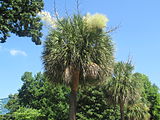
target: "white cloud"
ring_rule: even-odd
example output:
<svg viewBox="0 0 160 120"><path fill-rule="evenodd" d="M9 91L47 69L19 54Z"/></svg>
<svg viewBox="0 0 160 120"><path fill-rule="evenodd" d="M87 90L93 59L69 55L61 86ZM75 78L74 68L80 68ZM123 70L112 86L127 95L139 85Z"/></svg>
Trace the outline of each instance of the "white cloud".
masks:
<svg viewBox="0 0 160 120"><path fill-rule="evenodd" d="M12 56L20 55L24 56L27 56L26 52L19 50L17 50L13 49L9 51Z"/></svg>

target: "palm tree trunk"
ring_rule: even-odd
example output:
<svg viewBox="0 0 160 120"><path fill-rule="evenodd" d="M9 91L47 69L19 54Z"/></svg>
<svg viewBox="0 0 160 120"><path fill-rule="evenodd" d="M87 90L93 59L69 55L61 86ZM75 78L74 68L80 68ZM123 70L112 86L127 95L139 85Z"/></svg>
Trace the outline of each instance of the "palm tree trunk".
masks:
<svg viewBox="0 0 160 120"><path fill-rule="evenodd" d="M70 107L69 120L76 120L76 100L77 92L73 91L71 91L70 100Z"/></svg>
<svg viewBox="0 0 160 120"><path fill-rule="evenodd" d="M121 120L124 120L124 104L122 103L120 103L120 108Z"/></svg>
<svg viewBox="0 0 160 120"><path fill-rule="evenodd" d="M71 89L70 102L70 106L69 110L70 108L69 113L69 120L76 120L76 113L77 99L77 95L79 80L79 72L80 74L79 70L75 69L73 69L72 72L72 80Z"/></svg>

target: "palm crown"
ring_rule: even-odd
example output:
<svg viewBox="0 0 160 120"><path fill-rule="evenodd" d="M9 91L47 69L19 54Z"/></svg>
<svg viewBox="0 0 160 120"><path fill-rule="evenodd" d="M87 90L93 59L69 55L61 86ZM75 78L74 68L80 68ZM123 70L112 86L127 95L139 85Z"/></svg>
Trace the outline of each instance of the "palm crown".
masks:
<svg viewBox="0 0 160 120"><path fill-rule="evenodd" d="M112 71L113 61L114 61L113 54L113 45L108 34L107 33L104 28L107 20L106 17L103 16L99 14L94 15L96 16L87 15L83 17L84 16L78 15L74 15L71 17L64 18L62 19L58 19L54 22L56 27L51 30L49 34L45 43L43 55L42 57L45 68L45 72L51 81L56 82L65 82L70 83L70 75L73 73L69 70L73 68L78 69L80 72L80 83L89 82L89 78L90 76L94 79L98 77L98 79L101 78L103 72L106 75L110 75Z"/></svg>

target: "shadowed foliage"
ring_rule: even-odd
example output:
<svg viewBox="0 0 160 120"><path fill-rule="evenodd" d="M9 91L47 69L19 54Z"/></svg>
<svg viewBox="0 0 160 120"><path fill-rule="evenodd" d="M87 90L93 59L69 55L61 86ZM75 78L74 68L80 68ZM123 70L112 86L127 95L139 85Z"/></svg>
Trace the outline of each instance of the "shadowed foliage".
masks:
<svg viewBox="0 0 160 120"><path fill-rule="evenodd" d="M31 37L33 42L37 45L41 44L40 38L42 35L42 33L40 31L42 27L42 23L40 23L40 18L37 17L37 13L41 11L43 8L43 0L1 0L0 3L0 42L3 43L6 41L7 37L11 36L8 34L10 33L14 33L14 34L19 36L20 37Z"/></svg>

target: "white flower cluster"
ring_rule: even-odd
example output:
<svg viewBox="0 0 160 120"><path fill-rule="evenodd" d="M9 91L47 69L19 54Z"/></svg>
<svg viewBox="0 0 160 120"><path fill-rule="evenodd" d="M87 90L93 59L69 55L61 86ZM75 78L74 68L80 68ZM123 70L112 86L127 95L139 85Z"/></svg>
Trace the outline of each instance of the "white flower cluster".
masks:
<svg viewBox="0 0 160 120"><path fill-rule="evenodd" d="M89 30L91 30L97 28L102 29L106 27L107 26L107 22L109 21L107 17L104 15L96 13L97 14L92 15L88 14L87 15L83 17L83 19L87 26ZM56 28L56 18L53 18L50 14L49 12L43 11L39 13L38 14L38 15L45 24L45 25L50 27L52 28Z"/></svg>
<svg viewBox="0 0 160 120"><path fill-rule="evenodd" d="M51 16L49 12L43 11L39 13L38 14L38 15L41 19L46 25L47 26L52 27L50 28L55 28L56 26L56 20Z"/></svg>
<svg viewBox="0 0 160 120"><path fill-rule="evenodd" d="M89 13L85 16L84 17L84 21L85 21L88 28L91 29L97 28L101 29L106 27L107 25L107 23L109 20L107 17L101 14L95 13L97 14L91 15Z"/></svg>

